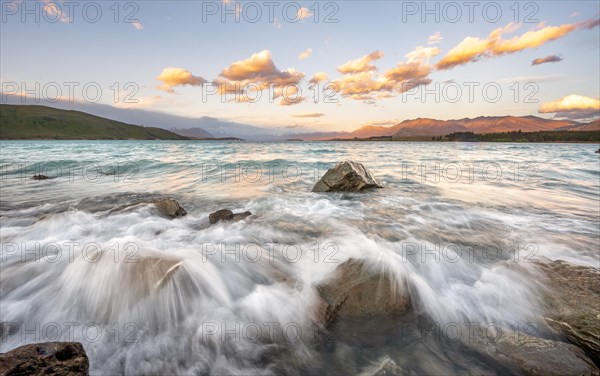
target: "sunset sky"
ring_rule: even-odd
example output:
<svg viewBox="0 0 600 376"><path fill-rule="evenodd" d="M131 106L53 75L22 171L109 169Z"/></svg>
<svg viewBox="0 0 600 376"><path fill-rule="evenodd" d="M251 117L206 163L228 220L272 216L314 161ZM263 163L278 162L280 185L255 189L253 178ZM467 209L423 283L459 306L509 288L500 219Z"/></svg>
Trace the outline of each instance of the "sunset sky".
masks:
<svg viewBox="0 0 600 376"><path fill-rule="evenodd" d="M83 101L81 86L94 81L103 89L98 102L124 108L135 108L190 117L207 116L266 127L296 127L316 131L353 130L365 124L390 125L406 119L421 117L448 119L489 115L536 115L550 118L556 115L588 120L598 111L599 85L600 1L498 2L502 14L498 16L496 7L483 2L471 9L458 2L461 15L441 2L425 3L433 12L424 15L421 2L372 1L324 2L300 2L287 6L287 18L283 13L284 3L276 3L271 21L268 6L258 1L263 16L256 17L256 10L243 3L238 8L241 13L239 23L232 12L222 23L222 9L235 12L235 2L163 1L122 2L117 16L112 2L101 4L102 16L95 17L96 9L86 8L88 20L84 19L84 1L71 12L62 3L38 2L40 16L36 23L35 14L23 14L25 5L35 13L34 3L2 1L1 77L3 93L15 93L14 82L32 89L37 81L43 86L56 81L63 90L61 101L68 101L66 82L81 83L74 91L74 100ZM217 88L234 90L236 83L262 91L257 103L244 103L243 97L225 96L213 92ZM298 104L286 101L277 89L268 90L268 83L286 83L291 98L297 83L303 98ZM329 101L324 100L323 86L329 81L342 90ZM133 96L139 103L124 103L130 81L140 88ZM121 88L114 104L114 82ZM309 80L319 81L318 87L309 88ZM50 105L41 92L41 104ZM213 91L204 100L208 85Z"/></svg>

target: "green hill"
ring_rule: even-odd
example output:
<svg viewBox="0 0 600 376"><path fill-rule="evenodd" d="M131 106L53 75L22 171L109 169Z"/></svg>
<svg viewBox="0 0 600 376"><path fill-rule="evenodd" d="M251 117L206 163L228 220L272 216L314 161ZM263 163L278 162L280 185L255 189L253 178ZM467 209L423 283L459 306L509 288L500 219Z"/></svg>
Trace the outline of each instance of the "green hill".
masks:
<svg viewBox="0 0 600 376"><path fill-rule="evenodd" d="M148 140L156 139L175 140L182 140L187 138L163 129L150 127L143 127L124 123L88 114L83 112L63 110L44 106L30 105L9 105L1 104L0 109L0 139L44 139L71 140L82 139L123 140L127 139Z"/></svg>

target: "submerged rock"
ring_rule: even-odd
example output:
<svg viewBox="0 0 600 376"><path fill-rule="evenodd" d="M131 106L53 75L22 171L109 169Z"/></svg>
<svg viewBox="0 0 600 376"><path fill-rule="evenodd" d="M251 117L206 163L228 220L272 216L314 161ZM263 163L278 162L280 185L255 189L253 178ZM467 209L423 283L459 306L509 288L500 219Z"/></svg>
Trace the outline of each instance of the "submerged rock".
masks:
<svg viewBox="0 0 600 376"><path fill-rule="evenodd" d="M230 210L226 209L221 209L209 214L209 220L212 225L220 221L231 221L235 222L244 219L253 214L249 211L241 213L234 213Z"/></svg>
<svg viewBox="0 0 600 376"><path fill-rule="evenodd" d="M77 376L89 374L89 361L86 353L81 343L73 342L47 342L43 343L30 344L22 346L0 355L0 373L4 376L29 375Z"/></svg>
<svg viewBox="0 0 600 376"><path fill-rule="evenodd" d="M351 161L343 161L336 164L333 168L329 169L313 188L311 192L333 192L346 191L355 192L370 188L383 188L382 184L378 181L372 173L365 168L363 164Z"/></svg>
<svg viewBox="0 0 600 376"><path fill-rule="evenodd" d="M574 375L598 375L600 371L581 349L569 343L535 337L521 332L515 333L507 328L499 338L494 339L481 334L470 337L471 344L478 352L486 353L493 358L501 359L505 366L520 370L523 375L549 376Z"/></svg>
<svg viewBox="0 0 600 376"><path fill-rule="evenodd" d="M33 175L32 178L34 180L43 180L52 179L52 178L42 174L35 174L37 175Z"/></svg>
<svg viewBox="0 0 600 376"><path fill-rule="evenodd" d="M407 286L398 284L389 271L377 272L369 269L365 264L364 260L350 259L337 267L332 276L325 283L318 286L317 290L324 304L321 309L325 326L330 326L338 317L357 318L367 318L380 315L399 315L408 311L410 307L410 298Z"/></svg>
<svg viewBox="0 0 600 376"><path fill-rule="evenodd" d="M549 263L543 263L538 265L544 273L543 280L549 288L546 298L547 314L545 318L549 326L564 336L572 343L584 350L596 364L600 366L600 269L589 267L573 265L567 262L559 260Z"/></svg>
<svg viewBox="0 0 600 376"><path fill-rule="evenodd" d="M192 286L186 285L188 275L184 268L182 259L146 250L133 251L128 250L117 263L113 256L99 250L95 253L88 253L88 260L94 260L93 263L78 257L67 272L79 278L85 278L90 281L103 281L103 289L98 289L88 284L80 284L72 287L73 293L69 304L78 307L89 320L99 324L108 324L118 321L121 313L125 310L132 309L137 306L142 307L148 304L165 304L165 295L173 292L195 294ZM90 294L94 294L93 301L87 298ZM158 311L165 307L156 307Z"/></svg>
<svg viewBox="0 0 600 376"><path fill-rule="evenodd" d="M109 213L121 212L126 210L140 205L149 204L154 204L158 211L165 216L173 218L181 217L187 215L186 211L176 200L169 198L163 198L159 199L152 199L148 200L140 201L133 203L122 205L116 208L112 209Z"/></svg>
<svg viewBox="0 0 600 376"><path fill-rule="evenodd" d="M377 362L363 369L359 376L389 376L402 375L406 373L401 369L389 356L385 356Z"/></svg>

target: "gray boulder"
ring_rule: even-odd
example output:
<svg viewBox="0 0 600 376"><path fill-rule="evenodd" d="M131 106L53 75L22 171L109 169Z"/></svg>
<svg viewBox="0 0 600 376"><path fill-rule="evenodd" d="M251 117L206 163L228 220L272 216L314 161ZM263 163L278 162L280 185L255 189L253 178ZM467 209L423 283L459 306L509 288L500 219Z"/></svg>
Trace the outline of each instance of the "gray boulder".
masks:
<svg viewBox="0 0 600 376"><path fill-rule="evenodd" d="M89 375L89 361L85 351L81 343L73 342L47 342L43 343L30 344L19 347L8 352L0 354L0 374L4 376L29 375L77 376L84 375Z"/></svg>
<svg viewBox="0 0 600 376"><path fill-rule="evenodd" d="M209 214L209 220L212 225L220 221L230 221L235 222L244 219L253 214L248 211L241 213L234 213L230 210L226 209L221 209Z"/></svg>
<svg viewBox="0 0 600 376"><path fill-rule="evenodd" d="M600 269L575 265L559 260L548 263L541 263L537 266L543 271L542 280L548 288L545 298L547 313L545 319L549 326L565 337L573 344L585 351L596 364L600 364Z"/></svg>
<svg viewBox="0 0 600 376"><path fill-rule="evenodd" d="M400 286L388 271L374 271L366 266L364 260L351 259L338 266L331 277L324 283L316 287L323 303L319 308L319 314L322 318L325 328L333 323L338 317L357 318L367 318L382 315L400 315L407 312L410 307L410 296L406 285Z"/></svg>
<svg viewBox="0 0 600 376"><path fill-rule="evenodd" d="M165 199L160 199L154 202L157 209L164 215L173 218L181 217L187 214L186 210L180 206L180 205L176 200L167 198Z"/></svg>
<svg viewBox="0 0 600 376"><path fill-rule="evenodd" d="M491 340L487 336L477 334L470 339L470 344L476 351L487 354L493 358L502 359L503 365L519 370L524 375L547 376L578 375L598 375L600 371L581 349L574 345L564 342L535 337L521 332L516 333L506 328L498 340Z"/></svg>
<svg viewBox="0 0 600 376"><path fill-rule="evenodd" d="M343 161L336 164L333 168L329 169L313 188L311 192L339 192L343 191L354 192L361 191L370 188L383 188L382 184L378 181L372 173L365 168L363 164L351 161Z"/></svg>

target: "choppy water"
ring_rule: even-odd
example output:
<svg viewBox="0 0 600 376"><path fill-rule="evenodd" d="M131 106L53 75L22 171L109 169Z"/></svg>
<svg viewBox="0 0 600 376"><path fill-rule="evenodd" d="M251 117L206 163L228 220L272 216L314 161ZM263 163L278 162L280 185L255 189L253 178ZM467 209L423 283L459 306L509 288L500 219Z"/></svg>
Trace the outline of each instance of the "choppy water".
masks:
<svg viewBox="0 0 600 376"><path fill-rule="evenodd" d="M465 322L502 327L539 323L541 289L533 267L536 259L563 259L578 264L600 266L600 169L597 145L555 144L365 143L281 143L93 141L1 142L1 227L0 320L6 323L0 353L30 341L73 340L84 343L94 374L371 374L386 360L393 360L405 373L506 373L501 361L480 355L446 329ZM340 322L329 334L315 330L318 284L341 263L350 258L364 258L369 265L392 272L400 286L409 286L413 309L405 318ZM356 194L318 194L309 192L318 179L336 160L360 161L385 183L385 189ZM177 198L189 215L172 220L163 217L149 204L114 213L108 211L126 203L162 196ZM254 213L243 222L208 225L208 213L223 208ZM426 320L437 328L424 334L418 320ZM38 173L57 178L37 182L29 178Z"/></svg>

